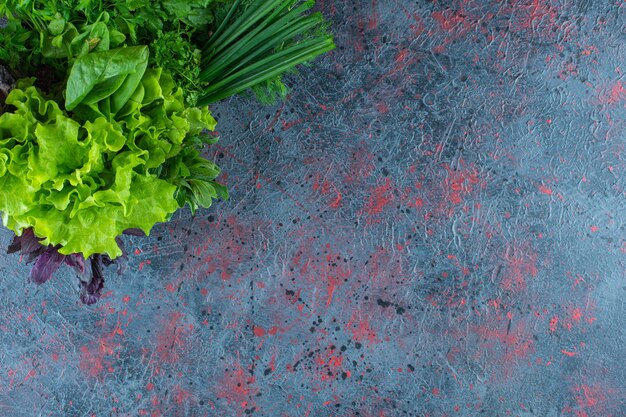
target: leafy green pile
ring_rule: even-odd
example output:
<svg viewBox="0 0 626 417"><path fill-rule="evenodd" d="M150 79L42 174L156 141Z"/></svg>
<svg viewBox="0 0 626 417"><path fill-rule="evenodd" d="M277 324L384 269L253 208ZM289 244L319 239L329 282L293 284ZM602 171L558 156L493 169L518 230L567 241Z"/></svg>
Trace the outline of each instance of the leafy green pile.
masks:
<svg viewBox="0 0 626 417"><path fill-rule="evenodd" d="M98 300L103 286L103 267L125 257L121 234L147 235L156 223L168 221L174 212L188 204L192 213L211 206L214 199L228 199L228 188L215 181L221 170L202 155L204 146L216 142L208 133L217 125L206 105L236 94L252 91L265 102L287 94L281 77L296 67L335 47L320 13L306 14L315 2L299 0L44 0L7 0L0 4L0 16L8 18L8 26L0 31L0 65L7 67L20 79L1 105L6 111L0 115L0 208L3 224L17 234L8 251L21 251L34 264L30 279L43 284L64 263L80 272L81 298L87 304Z"/></svg>
<svg viewBox="0 0 626 417"><path fill-rule="evenodd" d="M187 105L206 105L249 90L264 102L271 102L286 95L287 89L282 80L283 74L293 71L297 65L307 62L335 47L321 13L306 14L315 5L314 0L49 0L39 2L31 0L6 0L0 7L0 14L9 17L10 30L0 31L0 60L19 73L33 74L41 65L51 65L57 78L63 79L73 59L90 52L114 48L121 45L148 45L150 49L149 66L163 68L172 74L177 85L182 87ZM68 62L65 66L57 60L66 57Z"/></svg>
<svg viewBox="0 0 626 417"><path fill-rule="evenodd" d="M204 128L214 128L215 122L206 109L184 108L180 88L174 93L171 78L158 70L149 70L141 80L137 101L132 101L122 108L114 120L101 115L81 122L71 118L54 101L48 100L32 84L32 80L22 80L5 101L18 110L0 115L0 207L5 225L18 233L25 227L32 227L37 235L45 237L43 244L62 244L61 254L82 253L87 257L95 253L105 253L113 258L122 254L114 239L128 228L139 228L147 234L155 223L166 221L172 213L186 203L187 199L177 200L177 195L185 191L175 182L179 177L161 179L153 171L165 165L167 169L188 170L199 163L185 149L196 150L194 141ZM223 187L212 180L220 173L213 163L206 161L212 175L194 179L210 190L194 194L208 207L218 191L225 197L226 193Z"/></svg>

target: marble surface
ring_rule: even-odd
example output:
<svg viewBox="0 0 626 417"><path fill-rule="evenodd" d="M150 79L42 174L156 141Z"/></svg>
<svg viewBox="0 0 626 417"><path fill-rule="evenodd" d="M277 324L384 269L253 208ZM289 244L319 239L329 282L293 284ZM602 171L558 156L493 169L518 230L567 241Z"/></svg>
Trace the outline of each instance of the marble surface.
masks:
<svg viewBox="0 0 626 417"><path fill-rule="evenodd" d="M180 211L169 224L158 225L149 238L124 237L131 254L127 271L119 276L107 270L104 298L94 306L81 305L72 271L64 267L53 280L40 287L28 282L28 267L15 255L0 254L0 416L266 416L270 417L521 416L626 416L626 322L625 285L626 5L623 1L555 0L416 1L402 0L318 0L318 7L331 21L338 49L288 78L293 91L284 103L268 107L239 96L213 107L221 140L207 152L224 170L221 180L231 188L231 198L195 215ZM7 248L11 233L0 230L0 248Z"/></svg>

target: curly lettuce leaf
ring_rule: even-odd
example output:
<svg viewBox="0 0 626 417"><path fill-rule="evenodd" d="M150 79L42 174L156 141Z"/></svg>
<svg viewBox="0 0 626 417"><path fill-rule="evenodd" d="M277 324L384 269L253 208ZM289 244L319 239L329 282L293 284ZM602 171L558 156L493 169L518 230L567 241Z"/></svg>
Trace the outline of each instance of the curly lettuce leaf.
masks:
<svg viewBox="0 0 626 417"><path fill-rule="evenodd" d="M145 70L133 93L115 118L105 117L97 111L69 115L32 85L34 79L20 80L5 102L16 109L0 116L0 210L4 224L18 234L31 229L42 245L55 247L62 256L77 253L86 258L94 254L103 254L113 259L123 254L116 238L126 230L140 230L147 235L156 223L167 221L176 210L188 203L193 213L199 207L209 207L215 198L227 198L227 188L214 181L220 172L217 166L200 155L199 146L212 141L199 139L205 129L215 129L216 122L207 108L190 108L185 106L181 88L177 87L170 74L159 69ZM93 103L97 110L103 101L111 102L111 95ZM77 109L92 109L82 104ZM106 91L103 86L87 94L95 91ZM84 116L90 116L86 121L79 123Z"/></svg>
<svg viewBox="0 0 626 417"><path fill-rule="evenodd" d="M148 234L155 223L166 221L179 206L174 196L177 187L151 173L146 166L151 149L127 149L125 128L119 123L102 118L80 125L65 114L55 103L48 100L28 82L22 82L7 98L7 104L16 107L16 112L0 115L0 207L4 224L19 235L24 229L32 227L35 235L41 238L41 245L60 245L59 254L83 253L84 258L96 253L108 254L112 259L122 254L115 238L127 229L137 228Z"/></svg>

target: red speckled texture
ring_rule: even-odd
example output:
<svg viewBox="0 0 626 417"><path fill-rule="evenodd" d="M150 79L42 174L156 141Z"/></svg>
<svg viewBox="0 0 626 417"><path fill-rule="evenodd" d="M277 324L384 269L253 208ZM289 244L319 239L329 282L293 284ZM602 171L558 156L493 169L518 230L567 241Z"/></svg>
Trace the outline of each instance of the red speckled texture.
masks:
<svg viewBox="0 0 626 417"><path fill-rule="evenodd" d="M109 269L103 299L93 307L80 304L69 268L39 288L27 280L28 268L15 256L0 257L0 342L0 416L265 416L272 417L519 416L616 417L626 415L626 303L626 197L625 193L626 99L626 2L619 0L350 1L318 0L318 7L333 23L338 49L288 79L293 91L285 102L270 108L240 97L214 106L221 141L208 152L222 167L233 197L192 218L188 210L177 214L170 223L157 226L149 238L125 236L131 257L127 271L118 277ZM7 230L0 232L0 244L7 246L11 237Z"/></svg>

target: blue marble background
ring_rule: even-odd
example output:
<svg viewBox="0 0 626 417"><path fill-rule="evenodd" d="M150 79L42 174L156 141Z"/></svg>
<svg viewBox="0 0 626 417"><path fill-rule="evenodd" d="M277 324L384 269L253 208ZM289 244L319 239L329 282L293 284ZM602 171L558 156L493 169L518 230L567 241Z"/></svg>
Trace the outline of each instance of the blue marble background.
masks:
<svg viewBox="0 0 626 417"><path fill-rule="evenodd" d="M149 238L124 237L131 254L127 271L119 276L108 270L104 298L94 306L81 305L72 271L64 267L54 280L38 287L27 280L29 268L15 255L0 255L0 416L265 416L272 417L519 416L626 416L626 279L626 160L626 3L622 0L488 0L420 1L398 0L318 0L318 8L332 21L338 49L288 78L293 91L284 103L268 107L240 96L213 107L222 140L208 151L225 171L221 178L231 189L232 198L192 217L188 210L178 213L170 223L157 226ZM0 248L6 248L12 236L0 230Z"/></svg>

